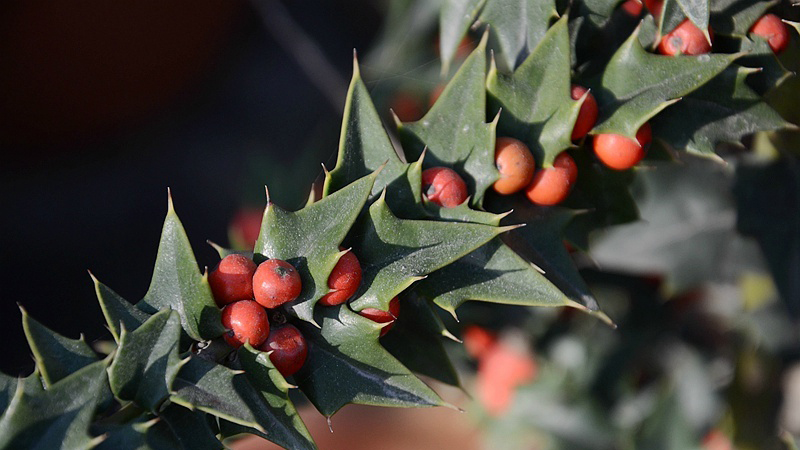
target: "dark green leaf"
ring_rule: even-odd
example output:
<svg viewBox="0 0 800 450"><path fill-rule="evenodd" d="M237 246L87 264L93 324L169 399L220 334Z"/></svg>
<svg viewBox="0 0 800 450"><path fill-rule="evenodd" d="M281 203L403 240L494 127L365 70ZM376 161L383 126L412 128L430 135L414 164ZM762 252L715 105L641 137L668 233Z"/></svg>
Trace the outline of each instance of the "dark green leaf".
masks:
<svg viewBox="0 0 800 450"><path fill-rule="evenodd" d="M557 16L555 1L551 0L487 0L486 4L478 19L479 23L488 25L491 36L490 48L494 50L501 69L507 72L514 70L528 55L531 50L536 47L547 31L551 19Z"/></svg>
<svg viewBox="0 0 800 450"><path fill-rule="evenodd" d="M258 435L288 448L297 449L315 449L316 445L290 399L288 393L290 386L271 362L267 353L258 351L246 344L238 350L238 361L253 386L260 391L264 398L270 406L275 417L267 435L254 429Z"/></svg>
<svg viewBox="0 0 800 450"><path fill-rule="evenodd" d="M265 211L260 234L255 247L255 252L269 258L277 258L289 262L299 271L303 284L301 295L289 305L296 315L305 321L313 321L313 308L319 298L328 293L328 278L342 253L338 247L345 237L367 201L373 184L380 174L376 171L325 197L296 212L288 212L269 202Z"/></svg>
<svg viewBox="0 0 800 450"><path fill-rule="evenodd" d="M351 305L356 311L369 307L387 310L390 300L418 280L474 250L509 228L470 223L463 223L398 219L392 214L383 196L370 206L368 216L363 219L356 237L358 241L354 246L363 270L361 285Z"/></svg>
<svg viewBox="0 0 800 450"><path fill-rule="evenodd" d="M123 425L99 426L95 427L96 432L105 436L105 440L97 446L95 450L173 450L181 447L179 442L165 421L150 416L141 418Z"/></svg>
<svg viewBox="0 0 800 450"><path fill-rule="evenodd" d="M175 404L170 404L161 410L158 415L167 424L181 447L187 450L201 450L205 449L212 450L217 450L223 448L222 443L216 438L216 434L209 425L208 417L205 413L198 411L192 411Z"/></svg>
<svg viewBox="0 0 800 450"><path fill-rule="evenodd" d="M171 308L179 313L184 331L194 340L211 339L226 332L221 323L220 311L213 299L206 277L199 272L195 257L183 227L174 210L171 196L169 196L168 211L163 227L154 271L150 286L144 297L136 306L147 313L154 314L160 309Z"/></svg>
<svg viewBox="0 0 800 450"><path fill-rule="evenodd" d="M688 164L680 166L669 164L658 165L654 169L637 173L634 191L638 193L637 200L643 220L631 224L610 228L593 240L591 254L601 267L609 270L640 274L662 274L665 279L665 291L681 293L706 281L718 278L723 270L730 270L723 257L730 253L730 244L736 239L734 228L736 215L729 197L729 175L716 163L690 160ZM687 199L691 199L691 205L687 204Z"/></svg>
<svg viewBox="0 0 800 450"><path fill-rule="evenodd" d="M345 405L351 403L382 406L404 407L423 406L449 406L432 390L378 344L378 336L381 325L352 312L344 305L333 307L317 308L316 320L323 325L321 329L301 323L303 335L310 341L308 357L304 366L294 377L302 391L323 415L330 417Z"/></svg>
<svg viewBox="0 0 800 450"><path fill-rule="evenodd" d="M116 342L119 343L122 326L128 330L135 330L151 316L142 311L135 306L124 299L115 292L97 280L92 273L90 274L94 283L96 294L108 326Z"/></svg>
<svg viewBox="0 0 800 450"><path fill-rule="evenodd" d="M501 111L498 127L498 135L515 137L526 143L541 166L550 167L556 156L564 150L572 146L571 135L582 101L577 102L572 99L570 91L570 51L566 14L549 29L539 44L512 75L500 74L493 66L487 78L487 88L490 95L490 112Z"/></svg>
<svg viewBox="0 0 800 450"><path fill-rule="evenodd" d="M20 306L24 331L35 360L38 369L46 385L51 386L66 377L84 367L98 360L97 356L85 341L82 335L78 340L69 339L50 330L37 321L31 318L24 309Z"/></svg>
<svg viewBox="0 0 800 450"><path fill-rule="evenodd" d="M486 0L445 0L442 6L439 21L439 43L440 55L442 62L442 74L446 75L449 71L449 66L455 56L461 41L469 28L475 21L479 12Z"/></svg>
<svg viewBox="0 0 800 450"><path fill-rule="evenodd" d="M688 19L701 30L707 30L709 25L709 0L664 0L661 15L660 13L658 23L660 34L664 35L672 31L685 20Z"/></svg>
<svg viewBox="0 0 800 450"><path fill-rule="evenodd" d="M460 387L460 381L442 343L442 337L453 338L427 300L417 295L410 295L401 297L400 304L400 311L393 327L385 336L380 339L381 343L391 354L412 371L432 378L450 385Z"/></svg>
<svg viewBox="0 0 800 450"><path fill-rule="evenodd" d="M800 172L797 158L789 160L779 160L769 165L741 165L737 167L734 190L737 206L737 229L744 234L753 237L758 241L781 296L786 303L789 311L795 318L800 316L800 279L797 275L800 271Z"/></svg>
<svg viewBox="0 0 800 450"><path fill-rule="evenodd" d="M673 56L657 55L646 52L639 42L636 32L622 45L609 62L602 76L600 85L593 91L600 107L600 116L592 134L614 133L633 138L640 127L664 108L703 85L727 67L738 55L705 54L697 56Z"/></svg>
<svg viewBox="0 0 800 450"><path fill-rule="evenodd" d="M272 406L259 389L253 385L246 374L239 370L232 370L224 366L193 356L179 373L173 385L174 392L171 398L173 402L191 409L196 409L243 426L253 428L262 433L266 434L269 439L291 448L302 443L307 443L307 439L295 429L279 422L287 413ZM288 435L292 436L290 441L277 441Z"/></svg>
<svg viewBox="0 0 800 450"><path fill-rule="evenodd" d="M495 128L497 123L485 123L486 105L485 85L486 47L486 34L482 40L446 87L430 110L419 121L397 125L403 147L409 159L418 160L422 157L423 151L428 148L423 163L426 167L447 166L459 172L467 184L472 206L481 207L486 190L500 177L494 163ZM389 201L394 205L390 196Z"/></svg>
<svg viewBox="0 0 800 450"><path fill-rule="evenodd" d="M354 58L353 75L348 92L343 116L344 116L340 138L337 162L335 168L326 176L323 193L327 195L383 167L372 188L372 194L378 194L393 180L405 173L406 166L397 155L371 99L368 91L361 78L357 62Z"/></svg>
<svg viewBox="0 0 800 450"><path fill-rule="evenodd" d="M94 412L107 387L106 367L108 362L104 360L88 365L52 385L48 390L34 389L29 392L24 384L16 392L4 415L0 419L0 448L53 449L85 449L92 448L104 438L92 438L87 432Z"/></svg>
<svg viewBox="0 0 800 450"><path fill-rule="evenodd" d="M573 303L540 272L503 243L497 238L455 262L433 273L427 278L419 282L415 290L434 301L437 305L447 311L455 317L457 308L466 301L473 300L497 303L536 306L564 306Z"/></svg>
<svg viewBox="0 0 800 450"><path fill-rule="evenodd" d="M751 37L732 38L736 50L748 53L736 61L740 65L754 69L748 77L747 84L757 92L763 94L782 84L786 79L790 78L793 74L783 66L772 50L767 40L759 36L751 35Z"/></svg>
<svg viewBox="0 0 800 450"><path fill-rule="evenodd" d="M133 401L142 408L155 412L169 395L173 381L184 362L178 357L180 334L180 318L176 311L165 309L154 315L136 330L129 332L123 327L120 343L117 354L109 368L109 381L112 390L117 397L123 400Z"/></svg>
<svg viewBox="0 0 800 450"><path fill-rule="evenodd" d="M719 142L737 142L744 136L760 130L771 130L784 128L790 125L745 84L745 79L752 70L730 67L708 83L664 111L653 120L653 134L664 140L676 149L683 149L704 156L715 156L714 151Z"/></svg>

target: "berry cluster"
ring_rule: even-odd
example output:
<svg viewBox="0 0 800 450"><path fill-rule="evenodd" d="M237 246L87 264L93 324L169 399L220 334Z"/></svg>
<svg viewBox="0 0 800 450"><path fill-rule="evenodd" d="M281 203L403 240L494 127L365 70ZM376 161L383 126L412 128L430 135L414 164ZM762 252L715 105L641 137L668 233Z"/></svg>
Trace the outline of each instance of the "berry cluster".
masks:
<svg viewBox="0 0 800 450"><path fill-rule="evenodd" d="M216 303L222 310L222 324L228 331L223 337L226 343L237 348L248 342L257 350L270 352L270 360L284 377L293 375L304 365L308 352L308 343L298 328L287 322L286 315L279 311L280 307L298 298L302 291L302 279L293 265L280 259L269 259L258 265L248 257L240 254L231 254L224 257L209 275L208 281ZM360 263L351 250L341 256L328 279L329 292L317 302L325 307L343 304L352 297L360 286L362 274ZM390 323L381 330L381 336L388 332L399 313L399 300L396 296L390 303L389 311L367 308L358 313L378 323Z"/></svg>
<svg viewBox="0 0 800 450"><path fill-rule="evenodd" d="M509 137L497 137L495 149L495 163L501 177L492 185L496 193L503 195L509 195L522 191L533 204L550 206L558 204L566 199L577 179L578 169L572 157L565 151L556 157L551 167L542 167L537 170L535 160L530 150L522 141ZM652 139L650 123L644 123L638 130L634 139L619 134L605 133L592 135L592 148L597 159L607 167L614 170L626 170L632 168L642 160ZM463 203L468 197L467 186L463 179L452 169L443 166L426 169L422 174L423 198L446 208L453 208ZM705 54L711 51L714 32L709 28L706 34L687 19L671 32L660 38L657 47L657 52L668 56ZM572 85L571 96L573 100L583 99L570 139L577 141L587 136L596 123L598 116L598 103L586 87ZM756 21L749 32L765 39L776 54L782 52L788 45L790 36L787 25L775 14L766 14ZM639 16L644 8L640 0L628 0L621 5L622 10L632 16ZM649 0L644 3L654 16L659 17L663 4L660 0Z"/></svg>

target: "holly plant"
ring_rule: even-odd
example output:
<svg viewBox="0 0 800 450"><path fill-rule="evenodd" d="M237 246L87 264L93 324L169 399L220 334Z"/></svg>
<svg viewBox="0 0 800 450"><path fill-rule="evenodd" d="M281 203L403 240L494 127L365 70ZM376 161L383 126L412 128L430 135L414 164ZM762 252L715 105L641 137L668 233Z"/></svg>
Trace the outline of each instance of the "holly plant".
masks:
<svg viewBox="0 0 800 450"><path fill-rule="evenodd" d="M630 189L637 175L656 162L680 160L689 154L719 162L722 143L736 144L752 133L796 128L765 102L765 96L788 78L769 37L750 29L776 3L751 0L667 0L656 6L636 2L623 8L617 0L529 0L444 0L428 11L427 24L439 30L440 65L432 76L442 82L441 92L424 115L410 119L393 114L369 91L356 57L344 106L337 160L302 210L288 211L268 199L257 240L253 248L226 248L214 244L223 262L197 262L170 194L149 290L138 302L126 300L91 275L112 341L99 352L82 339L65 338L36 321L21 307L23 326L37 367L23 379L0 375L0 448L222 448L232 436L251 433L290 449L314 449L316 443L293 406L299 392L328 419L349 403L391 407L453 407L420 377L459 387L463 384L447 350L473 319L459 315L465 302L482 302L488 307L558 308L587 313L593 321L615 326L575 263L595 232L639 220L639 209ZM679 26L694 29L707 50L662 54L663 43L684 45ZM781 21L789 39L796 40L796 24ZM469 53L459 53L459 44L467 40Z"/></svg>

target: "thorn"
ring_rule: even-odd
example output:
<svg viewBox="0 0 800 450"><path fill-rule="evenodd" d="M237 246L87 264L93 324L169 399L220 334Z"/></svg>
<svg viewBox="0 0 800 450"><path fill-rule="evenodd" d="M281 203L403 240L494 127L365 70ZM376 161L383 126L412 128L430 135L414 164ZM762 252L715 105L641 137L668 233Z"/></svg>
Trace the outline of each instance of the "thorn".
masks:
<svg viewBox="0 0 800 450"><path fill-rule="evenodd" d="M171 188L167 186L168 202L168 214L170 213L174 213L174 208L173 199L171 193Z"/></svg>
<svg viewBox="0 0 800 450"><path fill-rule="evenodd" d="M354 47L353 52L353 79L360 78L360 72L357 51Z"/></svg>
<svg viewBox="0 0 800 450"><path fill-rule="evenodd" d="M442 331L441 335L445 337L450 339L460 344L463 344L463 341L459 339L448 330L446 328Z"/></svg>
<svg viewBox="0 0 800 450"><path fill-rule="evenodd" d="M265 191L267 203L267 205L271 204L271 202L269 190L267 185L265 185Z"/></svg>
<svg viewBox="0 0 800 450"><path fill-rule="evenodd" d="M513 208L503 213L498 214L496 215L500 218L498 219L501 220L505 218L514 212L514 210Z"/></svg>
<svg viewBox="0 0 800 450"><path fill-rule="evenodd" d="M332 425L331 417L329 416L327 416L326 419L328 427L331 433L335 432L334 431Z"/></svg>
<svg viewBox="0 0 800 450"><path fill-rule="evenodd" d="M395 125L398 129L403 127L403 123L400 118L396 115L395 111L391 108L389 110L391 114L394 121Z"/></svg>
<svg viewBox="0 0 800 450"><path fill-rule="evenodd" d="M324 163L321 163L322 169L325 176L328 177L326 176L330 173L329 172Z"/></svg>
<svg viewBox="0 0 800 450"><path fill-rule="evenodd" d="M509 231L526 226L528 224L524 223L519 223L521 224L516 224L500 227L500 233L508 232Z"/></svg>
<svg viewBox="0 0 800 450"><path fill-rule="evenodd" d="M535 270L543 275L547 274L546 273L544 270L537 265L531 262L530 264L533 268Z"/></svg>

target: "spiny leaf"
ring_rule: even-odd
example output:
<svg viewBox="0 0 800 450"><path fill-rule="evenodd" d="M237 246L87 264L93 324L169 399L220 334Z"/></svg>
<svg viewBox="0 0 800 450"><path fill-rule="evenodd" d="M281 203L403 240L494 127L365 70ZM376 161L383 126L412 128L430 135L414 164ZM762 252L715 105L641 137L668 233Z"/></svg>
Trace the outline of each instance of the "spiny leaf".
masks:
<svg viewBox="0 0 800 450"><path fill-rule="evenodd" d="M791 126L754 92L746 84L745 79L751 70L731 66L708 83L686 97L681 102L666 109L653 120L654 134L667 142L673 147L703 156L715 156L714 152L717 142L737 142L744 136L760 130L774 130Z"/></svg>
<svg viewBox="0 0 800 450"><path fill-rule="evenodd" d="M11 377L0 372L0 421L2 421L2 417L11 410L10 406L18 391L23 390L28 394L32 394L43 391L42 379L37 368L28 377Z"/></svg>
<svg viewBox="0 0 800 450"><path fill-rule="evenodd" d="M669 105L707 82L727 67L738 55L707 54L696 56L673 56L657 55L646 52L637 39L637 33L633 33L614 55L604 71L600 83L593 92L600 107L600 119L591 134L614 133L634 138L637 130L652 117Z"/></svg>
<svg viewBox="0 0 800 450"><path fill-rule="evenodd" d="M441 398L377 343L381 325L352 312L344 305L333 307L317 308L316 321L322 325L321 329L301 323L303 335L310 341L308 357L304 366L295 376L302 391L323 415L330 417L342 407L351 403L381 406L406 407L419 406L448 406Z"/></svg>
<svg viewBox="0 0 800 450"><path fill-rule="evenodd" d="M745 35L756 20L762 16L770 7L778 2L778 0L757 1L749 0L714 0L710 5L712 14L710 20L712 29L717 33L722 34L734 34Z"/></svg>
<svg viewBox="0 0 800 450"><path fill-rule="evenodd" d="M159 309L170 308L176 310L180 316L183 329L193 340L211 339L226 332L221 323L220 311L214 302L206 277L199 272L195 257L183 227L174 210L170 196L168 211L163 227L154 271L150 286L144 297L136 306L148 314L155 314Z"/></svg>
<svg viewBox="0 0 800 450"><path fill-rule="evenodd" d="M326 196L356 180L374 172L385 164L385 166L376 179L372 189L372 194L378 194L393 180L405 173L405 165L397 155L371 99L368 91L361 78L357 61L354 57L353 76L348 91L345 105L336 167L326 175L322 196Z"/></svg>
<svg viewBox="0 0 800 450"><path fill-rule="evenodd" d="M492 40L490 48L494 49L502 70L510 71L516 68L528 55L531 49L535 48L547 31L550 20L557 16L555 1L551 0L487 0L486 4L478 19L479 23L488 25Z"/></svg>
<svg viewBox="0 0 800 450"><path fill-rule="evenodd" d="M276 442L291 447L308 441L294 429L278 422L287 415L285 411L276 410L267 400L259 389L253 385L246 374L238 370L232 370L224 366L196 357L192 357L181 370L173 385L175 391L171 397L173 402L191 409L196 409L243 426L253 428L265 434L272 440L282 439L286 431L294 433L293 440Z"/></svg>
<svg viewBox="0 0 800 450"><path fill-rule="evenodd" d="M106 368L108 361L102 360L88 365L55 383L47 390L35 389L30 393L23 385L16 392L8 408L8 413L3 415L0 421L0 448L53 449L90 449L104 438L92 438L88 433L89 424L106 387Z"/></svg>
<svg viewBox="0 0 800 450"><path fill-rule="evenodd" d="M517 204L528 200L514 197L505 197L496 201L505 209L515 206L514 211L509 217L510 221L527 223L527 225L503 236L503 242L524 259L533 263L544 272L546 278L551 282L570 299L593 311L599 310L596 300L578 271L563 243L565 229L570 222L583 215L578 211L562 208L527 206ZM555 291L550 290L545 303L556 307L560 301L569 303ZM548 292L547 285L540 285ZM516 263L516 267L523 267Z"/></svg>
<svg viewBox="0 0 800 450"><path fill-rule="evenodd" d="M503 75L493 66L487 78L487 88L490 95L490 112L501 111L498 127L498 134L517 138L526 143L531 150L536 160L544 167L550 167L556 156L564 150L572 146L571 135L582 101L573 101L570 92L570 53L566 14L549 29L538 45L512 75Z"/></svg>
<svg viewBox="0 0 800 450"><path fill-rule="evenodd" d="M695 26L704 31L708 29L710 12L708 0L664 0L662 9L657 22L660 35L664 35L672 31L686 19L689 19Z"/></svg>
<svg viewBox="0 0 800 450"><path fill-rule="evenodd" d="M174 310L166 309L154 315L136 330L129 332L123 328L117 355L109 368L109 381L112 390L117 397L123 400L133 401L142 408L155 412L168 396L173 382L183 363L178 354L181 327L179 315Z"/></svg>
<svg viewBox="0 0 800 450"><path fill-rule="evenodd" d="M391 331L380 339L382 345L397 359L413 372L424 375L453 386L460 387L460 382L457 374L442 343L442 337L447 336L452 337L445 327L438 315L434 312L426 299L416 295L409 295L403 297L400 303L401 310Z"/></svg>
<svg viewBox="0 0 800 450"><path fill-rule="evenodd" d="M734 41L733 46L736 51L747 52L743 57L737 60L737 64L754 69L750 73L747 80L747 84L757 92L763 94L777 87L794 74L787 70L780 61L772 50L767 40L760 36L752 35L749 37L735 37L731 39Z"/></svg>
<svg viewBox="0 0 800 450"><path fill-rule="evenodd" d="M426 279L419 282L415 291L428 298L455 317L457 308L466 301L473 300L497 303L536 306L564 306L573 303L541 273L502 242L498 237L487 244L449 265L433 273Z"/></svg>
<svg viewBox="0 0 800 450"><path fill-rule="evenodd" d="M471 206L481 207L485 191L500 177L494 164L495 123L485 123L486 99L485 92L486 34L481 42L467 59L428 112L419 121L403 124L398 123L398 129L403 147L410 159L419 160L427 147L427 152L423 162L426 167L447 166L457 171L464 179L472 196ZM394 205L390 196L389 201Z"/></svg>
<svg viewBox="0 0 800 450"><path fill-rule="evenodd" d="M158 416L167 424L181 447L188 450L202 450L206 449L211 450L217 450L223 447L222 443L216 438L216 434L209 424L208 415L199 411L192 411L176 404L169 404L158 413Z"/></svg>
<svg viewBox="0 0 800 450"><path fill-rule="evenodd" d="M150 315L142 311L132 304L124 299L115 292L100 282L90 273L95 286L96 294L109 329L116 342L119 344L122 327L128 330L135 330L148 319Z"/></svg>
<svg viewBox="0 0 800 450"><path fill-rule="evenodd" d="M441 12L439 18L439 43L440 55L442 62L442 74L445 75L449 73L449 67L455 56L460 43L470 26L474 23L479 12L487 0L445 0L441 8Z"/></svg>
<svg viewBox="0 0 800 450"><path fill-rule="evenodd" d="M397 219L389 209L383 196L370 207L368 215L363 218L356 234L358 242L353 245L363 269L361 286L351 305L355 311L369 307L386 310L391 300L415 281L467 254L509 228L481 224Z"/></svg>
<svg viewBox="0 0 800 450"><path fill-rule="evenodd" d="M290 399L288 394L290 386L271 362L267 353L254 350L248 343L238 350L238 361L253 386L260 391L264 398L269 404L275 417L273 424L266 434L253 430L260 436L288 448L297 449L315 449L316 445Z"/></svg>
<svg viewBox="0 0 800 450"><path fill-rule="evenodd" d="M362 178L314 203L296 212L287 212L270 202L266 208L260 234L254 252L270 258L283 259L290 263L299 271L303 284L301 295L289 305L296 315L305 321L313 321L313 308L317 301L329 291L327 280L341 254L338 246L343 240L366 203L373 184L379 175L379 169L371 174Z"/></svg>
<svg viewBox="0 0 800 450"><path fill-rule="evenodd" d="M23 328L30 347L36 361L37 368L41 374L47 386L51 386L69 375L98 360L97 356L85 341L82 335L78 340L69 339L54 332L30 317L25 309L21 307Z"/></svg>
<svg viewBox="0 0 800 450"><path fill-rule="evenodd" d="M93 431L106 437L97 447L96 450L117 450L121 449L140 450L173 450L180 447L178 440L165 421L151 416L143 416L135 421L120 425L114 425L94 426Z"/></svg>

